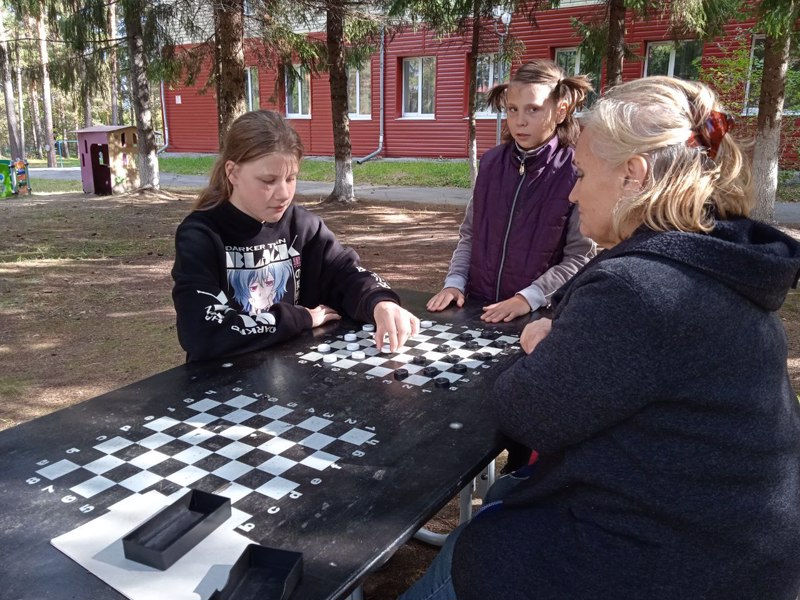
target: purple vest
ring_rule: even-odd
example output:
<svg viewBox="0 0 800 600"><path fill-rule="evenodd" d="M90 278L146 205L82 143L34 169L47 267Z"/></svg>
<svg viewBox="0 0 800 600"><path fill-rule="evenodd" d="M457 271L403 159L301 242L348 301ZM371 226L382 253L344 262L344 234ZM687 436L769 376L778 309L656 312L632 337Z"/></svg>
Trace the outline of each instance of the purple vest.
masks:
<svg viewBox="0 0 800 600"><path fill-rule="evenodd" d="M561 261L566 240L567 224L573 206L567 199L576 180L572 164L573 148L560 146L556 135L550 141L524 158L524 171L520 174L523 156L513 141L493 148L485 153L480 162L480 167L473 194L473 235L467 291L474 297L493 302L507 299L528 286L543 273Z"/></svg>

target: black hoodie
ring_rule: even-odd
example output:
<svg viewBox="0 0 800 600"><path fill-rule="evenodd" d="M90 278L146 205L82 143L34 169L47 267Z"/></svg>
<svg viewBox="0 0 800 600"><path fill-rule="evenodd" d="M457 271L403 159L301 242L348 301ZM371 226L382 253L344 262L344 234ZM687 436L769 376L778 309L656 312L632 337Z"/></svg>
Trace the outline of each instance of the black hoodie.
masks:
<svg viewBox="0 0 800 600"><path fill-rule="evenodd" d="M352 249L343 247L319 217L298 206L291 205L277 224L261 223L226 202L212 209L191 212L176 231L176 258L172 273L175 284L172 293L177 315L178 338L190 361L227 356L262 349L292 337L313 324L305 307L312 308L324 303L358 321L371 322L374 306L383 299L399 303L399 298L381 277L359 266L359 257Z"/></svg>
<svg viewBox="0 0 800 600"><path fill-rule="evenodd" d="M511 492L500 510L476 517L456 541L452 573L458 599L644 599L795 600L800 584L800 407L787 375L787 339L777 310L800 273L800 244L768 225L742 219L719 222L710 235L643 231L598 256L557 293L552 331L531 354L522 358L498 380L492 402L502 432L538 451L540 458L533 477Z"/></svg>

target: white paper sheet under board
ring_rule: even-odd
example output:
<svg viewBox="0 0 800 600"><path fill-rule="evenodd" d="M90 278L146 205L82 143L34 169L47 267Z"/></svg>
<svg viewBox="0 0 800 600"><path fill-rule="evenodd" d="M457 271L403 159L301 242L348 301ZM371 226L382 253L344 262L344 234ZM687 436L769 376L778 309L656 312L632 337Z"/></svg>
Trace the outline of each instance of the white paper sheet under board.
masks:
<svg viewBox="0 0 800 600"><path fill-rule="evenodd" d="M123 551L122 538L162 509L175 501L178 497L166 497L155 490L142 495L134 494L112 506L105 514L65 534L51 540L52 545L109 585L131 600L206 600L215 590L223 587L227 580L230 568L251 540L235 532L235 528L248 520L249 515L233 508L231 517L168 569L163 571L126 559Z"/></svg>

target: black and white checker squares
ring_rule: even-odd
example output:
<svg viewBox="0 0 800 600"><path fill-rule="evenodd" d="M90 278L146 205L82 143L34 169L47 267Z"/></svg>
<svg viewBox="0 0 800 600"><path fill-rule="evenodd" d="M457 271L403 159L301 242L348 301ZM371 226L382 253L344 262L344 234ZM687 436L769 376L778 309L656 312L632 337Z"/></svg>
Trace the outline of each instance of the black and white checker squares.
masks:
<svg viewBox="0 0 800 600"><path fill-rule="evenodd" d="M482 369L489 369L499 356L519 349L519 337L493 329L473 329L466 326L455 326L427 321L416 336L412 337L394 354L383 352L376 346L371 329L342 333L312 348L310 352L297 354L300 363L310 363L345 372L349 375L361 375L367 378L378 378L388 381L393 380L412 386L449 388L469 382Z"/></svg>
<svg viewBox="0 0 800 600"><path fill-rule="evenodd" d="M35 475L66 491L68 500L93 509L95 504L109 505L133 493L143 493L155 489L167 495L189 488L212 492L228 497L239 510L252 515L262 510L265 502L275 503L287 497L295 499L302 495L303 486L321 484L323 478L342 468L339 463L344 456L361 458L376 441L374 429L365 424L360 427L351 419L337 421L334 415L280 401L267 395L251 396L238 394L225 401L214 400L215 393L207 393L202 400L185 399L185 406L175 410L187 414L181 421L173 416L147 417L142 426L124 427L118 436L98 436L96 445L86 449L68 449L64 458L55 462L41 461Z"/></svg>

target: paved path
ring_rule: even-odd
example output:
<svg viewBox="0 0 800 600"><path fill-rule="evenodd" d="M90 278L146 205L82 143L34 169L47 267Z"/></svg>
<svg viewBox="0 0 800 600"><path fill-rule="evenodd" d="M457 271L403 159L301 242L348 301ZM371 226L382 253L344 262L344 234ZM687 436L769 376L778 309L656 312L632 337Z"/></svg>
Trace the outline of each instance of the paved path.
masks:
<svg viewBox="0 0 800 600"><path fill-rule="evenodd" d="M464 188L446 187L427 188L423 187L394 186L355 185L355 192L357 197L364 200L397 201L443 204L466 205L470 197L470 191ZM38 168L30 170L31 181L35 183L36 178L53 179L80 180L80 167L65 167L63 168ZM203 187L209 181L206 176L172 174L162 172L160 176L161 184L166 187ZM782 224L800 224L800 203L787 203L777 202L775 209L776 220ZM332 188L332 183L299 181L297 187L297 194L312 196L327 196Z"/></svg>

